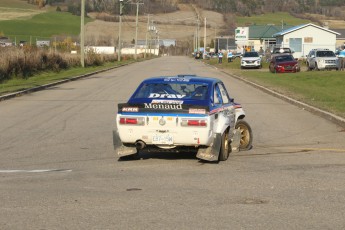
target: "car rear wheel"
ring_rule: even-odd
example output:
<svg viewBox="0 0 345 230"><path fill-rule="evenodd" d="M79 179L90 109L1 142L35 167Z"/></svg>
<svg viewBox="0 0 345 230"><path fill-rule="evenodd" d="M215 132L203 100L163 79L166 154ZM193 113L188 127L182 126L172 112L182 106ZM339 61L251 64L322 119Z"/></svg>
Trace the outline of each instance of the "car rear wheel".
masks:
<svg viewBox="0 0 345 230"><path fill-rule="evenodd" d="M219 161L224 161L228 159L230 152L230 146L228 136L229 138L228 134L229 136L228 130L227 130L223 133L221 143L221 147L219 155Z"/></svg>
<svg viewBox="0 0 345 230"><path fill-rule="evenodd" d="M240 131L241 136L239 149L242 151L248 150L252 148L252 141L253 139L252 130L250 126L246 121L242 119L237 121L235 128Z"/></svg>

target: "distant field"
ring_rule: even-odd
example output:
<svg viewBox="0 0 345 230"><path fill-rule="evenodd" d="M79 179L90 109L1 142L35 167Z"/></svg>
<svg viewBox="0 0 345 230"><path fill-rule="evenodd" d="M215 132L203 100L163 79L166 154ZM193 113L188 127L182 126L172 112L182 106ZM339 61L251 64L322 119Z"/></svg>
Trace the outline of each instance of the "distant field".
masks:
<svg viewBox="0 0 345 230"><path fill-rule="evenodd" d="M282 25L282 21L284 24L291 25L298 25L308 23L311 21L307 20L296 18L285 12L276 12L278 13L273 13L267 14L257 15L249 17L236 17L236 22L238 26L243 26L251 24L256 25L268 25L266 24Z"/></svg>
<svg viewBox="0 0 345 230"><path fill-rule="evenodd" d="M20 19L25 20L23 19L28 19L37 14L44 12L44 10L39 10L36 6L29 4L25 1L19 0L0 0L0 21L7 20Z"/></svg>
<svg viewBox="0 0 345 230"><path fill-rule="evenodd" d="M55 12L55 8L51 7L40 10L35 6L27 3L23 0L0 0L0 31L13 40L17 41L22 40L35 42L36 38L41 39L48 39L55 35L59 35L74 36L80 34L80 17L74 16L68 13ZM158 32L159 39L176 39L180 41L185 40L192 41L195 34L197 22L196 13L194 9L188 4L179 4L180 11L164 14L150 15L150 21L154 21ZM114 22L107 22L91 19L86 19L86 41L108 40L113 46L117 42L118 36L118 23ZM275 13L249 17L236 17L238 25L243 25L254 22L259 25L270 24L280 25L283 19L285 24L296 25L308 22L308 21L295 18L287 13ZM204 29L203 26L204 17L207 17L207 45L218 34L221 28L225 26L222 14L214 12L199 9L200 17L200 33L203 40ZM135 37L135 17L126 15L123 18L122 35L122 39L124 43L130 44ZM138 39L145 39L147 28L147 15L139 16Z"/></svg>
<svg viewBox="0 0 345 230"><path fill-rule="evenodd" d="M37 6L30 4L27 3L27 0L0 0L0 7L13 8L30 9L38 9Z"/></svg>
<svg viewBox="0 0 345 230"><path fill-rule="evenodd" d="M4 34L12 39L30 41L30 36L33 41L37 38L42 39L46 38L47 39L54 35L68 35L66 36L78 35L80 32L80 17L72 15L69 13L51 11L35 15L31 19L25 20L14 20L0 21L0 26L1 30ZM85 19L85 22L89 22L93 19Z"/></svg>
<svg viewBox="0 0 345 230"><path fill-rule="evenodd" d="M335 19L331 17L327 17L323 15L309 14L307 15L316 18L324 23L330 27L328 28L335 29L344 29L345 27L345 20L343 20Z"/></svg>
<svg viewBox="0 0 345 230"><path fill-rule="evenodd" d="M196 30L197 21L197 17L192 7L187 4L179 4L180 10L172 13L150 15L150 21L154 21L156 28L158 31L159 39L176 39L179 41L184 40L188 40L192 41ZM115 22L107 22L96 20L86 25L86 37L93 36L96 40L102 38L107 38L111 41L117 41L119 23ZM207 44L210 43L216 34L224 24L223 15L216 12L204 10L199 10L200 14L200 33L202 37L204 33L203 22L205 16L207 19ZM135 37L135 16L129 16L127 15L123 17L122 36L123 42L129 44ZM144 40L146 36L148 15L141 15L139 18L138 39ZM90 13L91 17L95 17L96 14Z"/></svg>

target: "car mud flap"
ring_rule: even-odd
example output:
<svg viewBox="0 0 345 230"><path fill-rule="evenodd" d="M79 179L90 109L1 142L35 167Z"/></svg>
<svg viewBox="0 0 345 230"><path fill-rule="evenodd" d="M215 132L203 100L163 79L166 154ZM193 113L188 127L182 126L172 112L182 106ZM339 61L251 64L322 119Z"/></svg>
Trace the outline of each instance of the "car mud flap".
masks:
<svg viewBox="0 0 345 230"><path fill-rule="evenodd" d="M240 141L241 139L241 134L240 130L235 129L233 132L234 133L233 136L231 143L231 151L234 152L239 152Z"/></svg>
<svg viewBox="0 0 345 230"><path fill-rule="evenodd" d="M129 147L122 145L120 146L116 149L117 154L121 157L126 156L137 154L137 150L136 147Z"/></svg>
<svg viewBox="0 0 345 230"><path fill-rule="evenodd" d="M212 146L205 148L199 148L196 156L197 158L208 161L218 161L220 149L221 147L221 134L217 133L215 138L214 139Z"/></svg>
<svg viewBox="0 0 345 230"><path fill-rule="evenodd" d="M124 146L122 143L117 131L113 131L113 144L115 152L121 157L124 156L132 155L137 153L137 148L135 146L131 147Z"/></svg>

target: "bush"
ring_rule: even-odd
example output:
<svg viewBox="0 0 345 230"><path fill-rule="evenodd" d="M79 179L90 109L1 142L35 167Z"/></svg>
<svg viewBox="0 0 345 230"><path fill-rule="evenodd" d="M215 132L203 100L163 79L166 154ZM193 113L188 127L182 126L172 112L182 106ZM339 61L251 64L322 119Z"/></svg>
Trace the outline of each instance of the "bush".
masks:
<svg viewBox="0 0 345 230"><path fill-rule="evenodd" d="M85 65L88 66L99 66L106 62L112 62L117 60L115 56L115 55L98 54L94 49L90 49L86 52L85 59Z"/></svg>
<svg viewBox="0 0 345 230"><path fill-rule="evenodd" d="M41 71L49 71L51 70L57 72L71 67L80 66L80 61L79 56L69 54L57 53L52 53L47 50L41 49L31 46L25 46L20 48L16 47L9 47L1 48L1 51L3 58L0 59L0 82L8 80L14 77L26 79L31 76Z"/></svg>
<svg viewBox="0 0 345 230"><path fill-rule="evenodd" d="M32 46L26 46L22 47L6 47L0 48L0 52L2 56L0 59L0 83L15 77L26 79L37 73L44 71L52 71L59 72L68 68L81 66L79 55L68 53L70 52L51 52L47 49L43 49ZM115 55L109 55L99 54L91 49L85 54L85 66L99 66L106 62L113 62L117 60ZM124 60L131 57L124 56Z"/></svg>

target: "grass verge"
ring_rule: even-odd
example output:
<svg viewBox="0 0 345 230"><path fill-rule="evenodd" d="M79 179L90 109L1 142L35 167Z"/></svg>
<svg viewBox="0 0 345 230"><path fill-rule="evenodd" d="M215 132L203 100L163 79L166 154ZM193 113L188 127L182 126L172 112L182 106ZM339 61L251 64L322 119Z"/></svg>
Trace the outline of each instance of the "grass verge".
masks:
<svg viewBox="0 0 345 230"><path fill-rule="evenodd" d="M73 77L85 74L107 69L118 66L135 62L134 60L125 60L127 61L115 62L108 62L101 66L91 67L82 68L82 67L71 68L66 70L61 71L58 73L51 71L38 74L27 79L18 78L12 79L0 84L0 95L3 95L23 90L32 88L61 80L74 78Z"/></svg>
<svg viewBox="0 0 345 230"><path fill-rule="evenodd" d="M298 73L293 73L275 74L268 71L268 63L263 63L263 69L250 69L240 70L240 59L233 60L235 62L227 63L224 59L222 64L218 64L216 59L210 59L203 62L213 65L222 70L229 73L234 74L242 78L244 78L295 99L345 118L345 71L302 71Z"/></svg>

